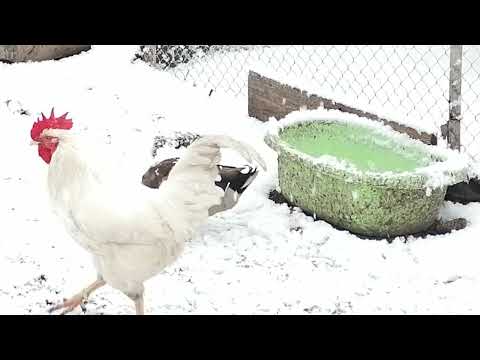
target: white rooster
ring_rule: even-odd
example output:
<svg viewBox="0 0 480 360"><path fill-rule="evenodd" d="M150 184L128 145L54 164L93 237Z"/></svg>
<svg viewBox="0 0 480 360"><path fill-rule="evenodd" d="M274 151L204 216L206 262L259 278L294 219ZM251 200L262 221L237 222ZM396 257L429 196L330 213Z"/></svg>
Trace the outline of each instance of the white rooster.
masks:
<svg viewBox="0 0 480 360"><path fill-rule="evenodd" d="M144 290L143 282L156 275L179 257L183 250L185 241L193 236L198 228L207 221L210 207L220 204L224 191L215 185L220 157L220 148L230 148L236 150L248 161L255 161L266 171L266 166L262 158L252 147L225 136L204 136L189 146L184 155L175 165L158 190L152 190L138 182L119 181L118 172L108 171L108 166L97 161L93 165L85 154L93 149L82 135L72 133L73 122L64 115L56 119L52 108L51 117L37 120L31 130L31 138L38 147L39 156L49 165L48 176L48 190L53 209L66 226L68 232L80 245L92 254L98 275L97 280L76 295L49 310L63 309L62 315L82 304L93 291L106 284L121 291L134 301L137 314L144 314L143 294Z"/></svg>

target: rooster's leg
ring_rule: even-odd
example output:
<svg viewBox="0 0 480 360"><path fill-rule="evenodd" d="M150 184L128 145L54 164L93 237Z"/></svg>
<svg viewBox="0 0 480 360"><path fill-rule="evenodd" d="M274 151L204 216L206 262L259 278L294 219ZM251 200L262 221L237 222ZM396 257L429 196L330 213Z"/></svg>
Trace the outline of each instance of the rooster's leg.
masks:
<svg viewBox="0 0 480 360"><path fill-rule="evenodd" d="M132 294L128 294L127 296L135 303L136 315L144 315L144 302L143 291L140 293L138 293L134 295Z"/></svg>
<svg viewBox="0 0 480 360"><path fill-rule="evenodd" d="M144 302L143 295L140 295L135 301L136 315L144 315Z"/></svg>
<svg viewBox="0 0 480 360"><path fill-rule="evenodd" d="M102 279L98 279L79 293L75 295L69 299L64 300L64 302L54 306L48 310L50 313L56 310L61 309L65 309L61 314L63 315L70 312L78 306L83 305L83 302L87 300L90 294L97 289L105 285L107 283Z"/></svg>

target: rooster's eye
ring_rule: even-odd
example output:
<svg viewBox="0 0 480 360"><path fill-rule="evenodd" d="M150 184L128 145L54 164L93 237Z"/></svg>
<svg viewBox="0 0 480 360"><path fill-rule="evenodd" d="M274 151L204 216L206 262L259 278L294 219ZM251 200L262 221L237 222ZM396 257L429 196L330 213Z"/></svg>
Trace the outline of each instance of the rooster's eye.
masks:
<svg viewBox="0 0 480 360"><path fill-rule="evenodd" d="M52 136L46 135L47 136L43 136L42 139L44 142L53 143L58 143L58 138Z"/></svg>

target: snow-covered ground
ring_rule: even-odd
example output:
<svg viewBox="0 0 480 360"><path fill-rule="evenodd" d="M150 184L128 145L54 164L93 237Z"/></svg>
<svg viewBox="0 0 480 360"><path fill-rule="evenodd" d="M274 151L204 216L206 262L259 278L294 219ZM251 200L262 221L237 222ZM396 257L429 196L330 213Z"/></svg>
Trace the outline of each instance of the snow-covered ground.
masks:
<svg viewBox="0 0 480 360"><path fill-rule="evenodd" d="M392 242L362 240L348 233L336 230L323 221L315 221L299 212L290 212L286 205L275 205L265 195L276 186L276 156L262 141L266 125L248 117L244 102L219 93L209 97L206 91L181 82L170 74L158 71L141 62L131 63L136 48L132 46L95 46L91 51L59 61L9 65L0 63L0 116L2 128L0 180L0 314L45 314L49 304L76 293L96 277L89 255L66 235L61 224L51 214L45 190L47 165L37 157L36 148L29 146L31 125L41 112L47 112L55 105L57 113L69 112L76 127L95 134L113 146L121 146L127 157L136 159L131 175L140 177L153 160L150 155L153 136L159 132L183 131L228 134L254 145L268 161L269 172L261 173L234 209L211 218L200 234L189 242L182 257L162 273L146 282L146 312L153 314L355 314L480 313L480 244L476 234L480 229L480 204L460 205L446 203L442 211L443 218L466 217L469 223L466 229L446 235L416 239L396 239ZM118 291L106 287L93 294L87 306L87 314L132 314L134 309L130 300ZM243 160L227 152L223 163L240 164ZM178 151L164 149L158 155L159 160Z"/></svg>

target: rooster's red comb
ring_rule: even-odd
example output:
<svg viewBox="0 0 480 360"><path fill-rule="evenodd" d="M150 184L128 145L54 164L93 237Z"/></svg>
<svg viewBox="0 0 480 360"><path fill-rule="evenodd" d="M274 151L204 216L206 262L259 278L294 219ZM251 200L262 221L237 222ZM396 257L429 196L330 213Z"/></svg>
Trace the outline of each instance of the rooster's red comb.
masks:
<svg viewBox="0 0 480 360"><path fill-rule="evenodd" d="M72 120L66 118L68 112L57 118L55 117L54 112L54 108L52 108L50 117L47 119L43 113L41 113L43 119L38 119L33 125L31 131L31 139L37 142L43 130L48 129L63 129L67 130L72 128L73 124Z"/></svg>

